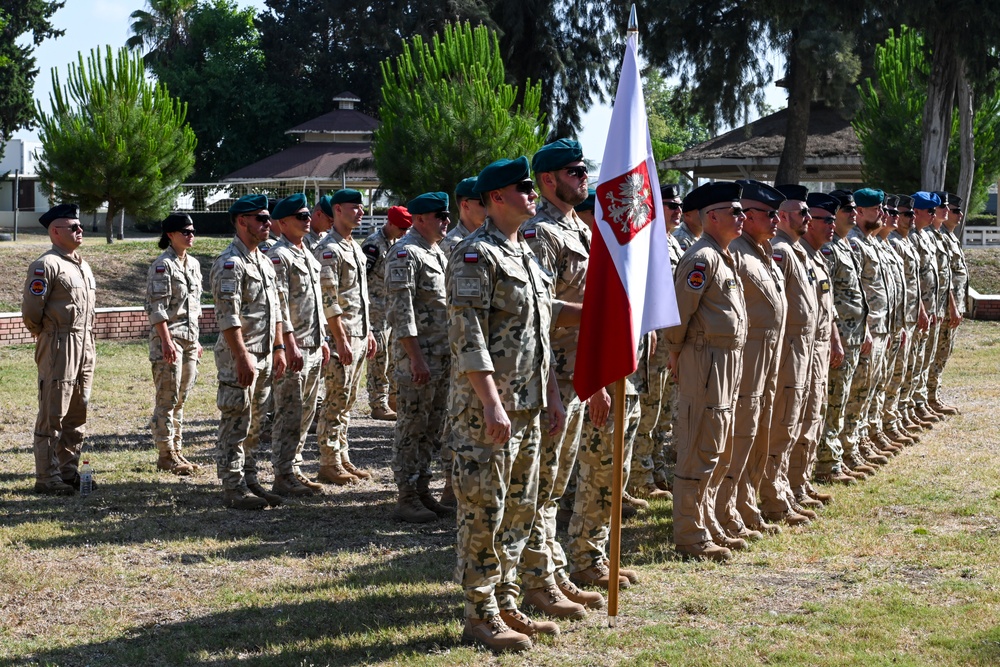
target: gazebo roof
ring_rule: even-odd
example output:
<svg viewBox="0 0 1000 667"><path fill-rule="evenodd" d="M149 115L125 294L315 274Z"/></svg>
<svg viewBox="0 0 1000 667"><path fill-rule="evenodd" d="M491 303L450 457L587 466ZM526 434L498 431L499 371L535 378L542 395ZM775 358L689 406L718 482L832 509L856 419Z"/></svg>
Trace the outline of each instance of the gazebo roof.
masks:
<svg viewBox="0 0 1000 667"><path fill-rule="evenodd" d="M329 143L319 142L303 142L240 169L224 177L223 181L256 180L285 180L302 179L335 181L341 178L339 172L351 159L371 158L371 151L368 144ZM372 181L377 185L378 179L373 169L350 170L346 175L348 181L357 180Z"/></svg>

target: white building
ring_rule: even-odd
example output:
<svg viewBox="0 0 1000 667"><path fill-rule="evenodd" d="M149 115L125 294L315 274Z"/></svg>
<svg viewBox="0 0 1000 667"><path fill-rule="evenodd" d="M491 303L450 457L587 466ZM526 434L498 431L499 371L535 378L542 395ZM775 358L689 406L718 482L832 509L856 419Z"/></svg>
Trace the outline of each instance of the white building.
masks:
<svg viewBox="0 0 1000 667"><path fill-rule="evenodd" d="M14 197L15 180L19 182L18 195L19 225L37 222L36 212L43 212L50 208L49 201L41 191L37 174L38 154L41 149L41 143L36 141L26 141L19 139L12 139L5 145L3 155L0 159L0 227L11 227L13 223Z"/></svg>

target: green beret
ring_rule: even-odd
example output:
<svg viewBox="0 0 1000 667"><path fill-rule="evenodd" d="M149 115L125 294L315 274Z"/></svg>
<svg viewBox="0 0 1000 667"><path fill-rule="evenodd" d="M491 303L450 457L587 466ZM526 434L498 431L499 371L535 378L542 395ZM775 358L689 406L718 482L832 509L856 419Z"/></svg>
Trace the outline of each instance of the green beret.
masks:
<svg viewBox="0 0 1000 667"><path fill-rule="evenodd" d="M856 206L861 207L869 207L880 206L884 200L884 191L871 188L863 188L854 192L853 194Z"/></svg>
<svg viewBox="0 0 1000 667"><path fill-rule="evenodd" d="M39 221L46 229L54 221L58 219L78 219L78 206L75 204L58 204L43 214L39 217Z"/></svg>
<svg viewBox="0 0 1000 667"><path fill-rule="evenodd" d="M363 204L361 192L353 189L341 189L334 193L331 198L332 205L347 203Z"/></svg>
<svg viewBox="0 0 1000 667"><path fill-rule="evenodd" d="M265 195L259 194L249 194L241 197L234 202L230 207L228 212L231 214L238 214L249 213L268 208L268 199Z"/></svg>
<svg viewBox="0 0 1000 667"><path fill-rule="evenodd" d="M475 187L477 179L476 177L468 177L459 182L455 189L455 194L456 198L461 199L473 198L478 199L478 196L475 191Z"/></svg>
<svg viewBox="0 0 1000 667"><path fill-rule="evenodd" d="M595 207L596 190L593 188L588 188L588 197L582 202L573 208L576 212L594 211Z"/></svg>
<svg viewBox="0 0 1000 667"><path fill-rule="evenodd" d="M486 166L479 174L474 190L476 194L480 194L503 188L509 185L523 181L529 177L528 162L527 158L523 156L515 160L501 159Z"/></svg>
<svg viewBox="0 0 1000 667"><path fill-rule="evenodd" d="M327 215L331 217L334 215L331 201L332 197L328 194L321 197L317 203L321 210Z"/></svg>
<svg viewBox="0 0 1000 667"><path fill-rule="evenodd" d="M449 205L449 198L447 193L443 192L429 192L420 195L408 202L406 207L410 213L412 215L436 212L447 209Z"/></svg>
<svg viewBox="0 0 1000 667"><path fill-rule="evenodd" d="M305 195L301 193L295 193L279 201L271 212L272 217L276 219L281 219L295 214L303 208L307 207Z"/></svg>
<svg viewBox="0 0 1000 667"><path fill-rule="evenodd" d="M545 145L536 152L532 159L532 169L534 173L555 171L562 168L571 163L580 161L584 158L581 145L578 141L567 139L560 139Z"/></svg>

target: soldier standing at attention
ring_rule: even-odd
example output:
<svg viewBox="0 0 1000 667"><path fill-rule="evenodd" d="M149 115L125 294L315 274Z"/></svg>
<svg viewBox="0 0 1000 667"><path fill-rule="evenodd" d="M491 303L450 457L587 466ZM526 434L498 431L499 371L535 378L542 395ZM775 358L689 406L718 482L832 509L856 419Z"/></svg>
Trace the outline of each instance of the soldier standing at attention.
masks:
<svg viewBox="0 0 1000 667"><path fill-rule="evenodd" d="M746 216L741 235L730 244L730 250L736 260L746 303L748 329L746 345L743 351L743 369L738 390L732 431L726 444L723 460L728 459L728 466L719 465L713 478L715 517L709 517L713 543L729 548L746 548L746 540L760 540L764 533L780 533L780 527L764 522L756 501L756 482L760 481L767 456L771 415L776 388L778 361L786 310L784 275L775 264L770 240L776 235L779 217L778 208L785 198L779 191L763 183L752 180L739 182L743 189L741 203Z"/></svg>
<svg viewBox="0 0 1000 667"><path fill-rule="evenodd" d="M392 467L398 491L397 506L393 513L396 518L411 523L424 523L454 514L451 509L440 504L429 492L432 459L441 452L447 410L450 364L446 310L445 272L448 260L438 245L445 235L448 222L448 194L441 192L421 194L406 205L413 222L409 232L393 245L385 264L385 306L392 335L391 346L397 391L397 408ZM450 477L450 466L445 473Z"/></svg>
<svg viewBox="0 0 1000 667"><path fill-rule="evenodd" d="M962 209L962 199L957 195L949 193L949 213L941 228L941 235L950 258L952 281L952 298L956 309L950 323L953 329L950 335L947 348L943 350L940 359L942 371L953 350L957 328L964 320L968 295L969 279L968 267L962 247L961 241L955 232L964 217ZM943 403L935 391L934 410L947 415L958 414L958 409Z"/></svg>
<svg viewBox="0 0 1000 667"><path fill-rule="evenodd" d="M699 212L697 208L693 208L697 202L689 199L690 194L682 200L682 220L678 226L673 230L672 234L677 241L682 251L685 252L697 242L701 237L703 233L703 223L699 216Z"/></svg>
<svg viewBox="0 0 1000 667"><path fill-rule="evenodd" d="M677 461L675 470L673 512L675 550L681 555L723 561L731 558L731 551L714 543L708 527L708 487L733 425L733 417L742 370L743 350L747 334L747 312L735 260L728 250L729 244L739 236L746 218L740 203L742 188L733 182L715 182L696 188L687 196L688 206L697 210L704 227L703 237L685 253L676 271L676 290L680 324L666 330L665 340L669 353L669 365L679 392L676 435Z"/></svg>
<svg viewBox="0 0 1000 667"><path fill-rule="evenodd" d="M915 230L910 236L920 259L920 273L921 299L927 315L928 323L926 332L921 332L917 342L919 352L915 355L919 365L914 367L914 382L911 419L922 428L928 429L942 419L928 407L928 374L936 348L938 333L941 323L938 317L941 276L938 271L937 246L933 237L933 224L936 208L941 200L933 193L922 191L912 194Z"/></svg>
<svg viewBox="0 0 1000 667"><path fill-rule="evenodd" d="M96 284L90 267L77 251L83 240L83 229L78 218L78 207L73 204L59 204L40 216L39 221L46 228L53 247L29 266L23 294L21 311L25 326L36 339L35 359L38 370L38 393L39 409L34 431L35 493L51 495L72 495L79 487L78 463L84 437L88 406L96 358L93 327L94 323Z"/></svg>
<svg viewBox="0 0 1000 667"><path fill-rule="evenodd" d="M210 276L220 335L214 349L219 383L217 402L221 414L218 431L216 457L218 474L222 482L225 502L231 507L239 509L260 509L267 505L280 505L281 497L264 491L257 478L256 454L264 405L267 397L266 380L273 371L275 379L281 379L286 368L282 323L285 318L276 287L272 264L257 246L268 238L271 218L267 208L267 198L262 195L244 195L228 209L237 236L213 263Z"/></svg>
<svg viewBox="0 0 1000 667"><path fill-rule="evenodd" d="M162 234L158 244L164 251L148 269L145 309L151 326L149 337L149 352L156 394L153 415L151 422L154 442L158 451L157 468L178 475L188 475L200 468L182 455L183 406L198 374L198 364L203 352L199 339L199 318L201 314L202 274L199 262L186 253L193 246L195 232L190 215L171 214L162 223Z"/></svg>
<svg viewBox="0 0 1000 667"><path fill-rule="evenodd" d="M497 651L529 649L535 633L558 634L558 626L552 622L534 622L517 609L517 567L533 521L537 496L541 410L545 407L552 436L563 427L564 415L557 383L550 369L551 278L543 271L518 230L536 212L535 195L526 157L515 160L498 160L485 167L478 177L476 189L486 203L487 217L484 225L459 244L449 260L446 280L452 379L449 403L454 454L453 483L458 506L457 576L463 588L465 600L463 638Z"/></svg>
<svg viewBox="0 0 1000 667"><path fill-rule="evenodd" d="M303 239L303 245L312 253L320 241L332 226L332 219L333 213L330 195L324 195L317 202L313 208L311 214L310 230Z"/></svg>
<svg viewBox="0 0 1000 667"><path fill-rule="evenodd" d="M304 194L294 194L278 202L272 213L280 222L284 234L268 253L276 275L276 283L286 305L288 318L282 325L289 367L284 375L273 383L275 414L272 433L272 460L275 478L273 492L282 496L307 496L321 494L322 486L307 479L301 472L302 452L316 409L318 392L323 367L329 362L330 354L319 281L320 265L304 243L304 237L310 231L311 217Z"/></svg>
<svg viewBox="0 0 1000 667"><path fill-rule="evenodd" d="M486 215L485 207L482 201L475 193L476 177L468 177L459 182L455 189L455 196L459 206L459 220L452 229L441 242L440 246L448 258L459 242L482 225Z"/></svg>
<svg viewBox="0 0 1000 667"><path fill-rule="evenodd" d="M938 318L941 322L938 333L937 344L931 352L932 358L928 374L927 390L928 396L927 409L941 417L957 414L958 410L952 406L947 406L942 403L938 394L940 379L952 347L952 338L954 331L963 321L955 296L954 279L952 272L952 252L948 243L945 222L950 215L953 204L950 193L944 192L935 192L941 203L936 207L931 236L937 247L938 273L940 278L938 296Z"/></svg>
<svg viewBox="0 0 1000 667"><path fill-rule="evenodd" d="M352 484L371 477L371 473L355 467L349 457L347 436L351 410L356 400L360 381L362 360L375 356L376 342L372 333L364 256L350 234L359 226L364 213L361 192L351 189L342 189L332 195L331 202L334 211L333 226L313 252L321 264L321 282L324 313L330 333L335 343L335 350L325 372L325 398L317 429L317 438L320 455L318 481L339 485Z"/></svg>
<svg viewBox="0 0 1000 667"><path fill-rule="evenodd" d="M366 380L371 418L390 422L396 420L396 412L390 407L393 393L392 370L392 355L390 350L391 330L386 309L386 294L385 267L389 250L397 240L405 234L412 224L410 213L403 206L393 206L388 211L386 224L369 235L362 243L362 249L366 262L366 276L369 290L370 302L369 310L372 323L372 330L377 346L376 354L368 363Z"/></svg>

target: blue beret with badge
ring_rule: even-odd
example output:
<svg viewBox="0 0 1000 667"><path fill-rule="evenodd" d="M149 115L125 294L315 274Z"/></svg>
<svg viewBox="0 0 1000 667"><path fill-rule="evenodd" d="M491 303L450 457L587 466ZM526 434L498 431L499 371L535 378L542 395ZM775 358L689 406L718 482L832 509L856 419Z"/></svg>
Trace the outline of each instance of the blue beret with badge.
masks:
<svg viewBox="0 0 1000 667"><path fill-rule="evenodd" d="M502 188L525 180L529 177L528 160L523 156L514 160L506 159L501 159L487 165L479 174L475 187L475 193L481 194Z"/></svg>
<svg viewBox="0 0 1000 667"><path fill-rule="evenodd" d="M576 212L595 211L596 190L594 188L588 188L588 197L582 202L573 208Z"/></svg>
<svg viewBox="0 0 1000 667"><path fill-rule="evenodd" d="M685 199L683 206L685 210L701 210L713 205L721 203L737 203L742 197L743 189L739 183L726 181L715 181L695 188Z"/></svg>
<svg viewBox="0 0 1000 667"><path fill-rule="evenodd" d="M798 184L784 184L775 186L775 189L781 193L786 200L806 201L808 196L808 188Z"/></svg>
<svg viewBox="0 0 1000 667"><path fill-rule="evenodd" d="M560 139L543 146L533 155L531 166L534 173L555 171L562 168L571 163L580 161L584 158L581 144L577 141L569 139Z"/></svg>
<svg viewBox="0 0 1000 667"><path fill-rule="evenodd" d="M249 194L241 197L234 202L227 211L231 214L242 214L249 213L268 208L268 198L262 194Z"/></svg>
<svg viewBox="0 0 1000 667"><path fill-rule="evenodd" d="M78 206L75 204L58 204L50 209L39 217L39 221L46 229L54 221L58 219L78 219Z"/></svg>
<svg viewBox="0 0 1000 667"><path fill-rule="evenodd" d="M933 209L941 204L940 198L934 192L918 191L912 195L913 203L912 209L919 210Z"/></svg>
<svg viewBox="0 0 1000 667"><path fill-rule="evenodd" d="M459 199L478 199L479 197L475 190L477 177L468 177L458 183L455 189L455 196Z"/></svg>
<svg viewBox="0 0 1000 667"><path fill-rule="evenodd" d="M307 207L305 195L301 193L295 193L279 201L271 211L272 218L279 219L294 215L303 208Z"/></svg>
<svg viewBox="0 0 1000 667"><path fill-rule="evenodd" d="M805 200L809 208L819 208L824 210L835 216L840 207L840 202L836 197L820 192L810 192Z"/></svg>
<svg viewBox="0 0 1000 667"><path fill-rule="evenodd" d="M447 209L449 205L449 198L447 193L438 191L440 192L430 192L421 194L408 202L406 207L411 215L437 212Z"/></svg>
<svg viewBox="0 0 1000 667"><path fill-rule="evenodd" d="M778 208L782 202L786 201L786 195L778 189L756 180L739 180L735 181L743 188L741 199L747 199L759 202L774 209Z"/></svg>
<svg viewBox="0 0 1000 667"><path fill-rule="evenodd" d="M347 188L336 191L331 197L331 204L335 205L348 203L363 204L361 192L353 189L345 189Z"/></svg>
<svg viewBox="0 0 1000 667"><path fill-rule="evenodd" d="M864 188L854 192L853 195L855 202L858 207L872 207L879 206L883 203L885 194L882 190L871 188Z"/></svg>

